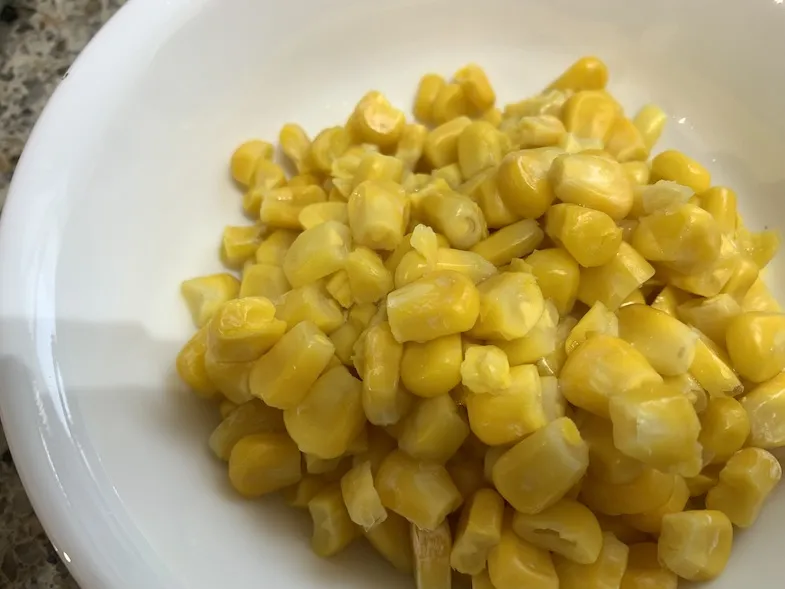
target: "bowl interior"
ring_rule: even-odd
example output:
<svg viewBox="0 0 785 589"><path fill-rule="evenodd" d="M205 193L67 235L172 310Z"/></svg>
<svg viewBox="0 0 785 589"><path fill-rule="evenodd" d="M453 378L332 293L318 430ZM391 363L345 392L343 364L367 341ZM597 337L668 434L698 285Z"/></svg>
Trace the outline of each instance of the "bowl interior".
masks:
<svg viewBox="0 0 785 589"><path fill-rule="evenodd" d="M310 132L344 121L357 99L368 89L380 89L399 105L409 106L420 75L431 70L448 75L465 62L484 65L503 103L535 93L579 55L596 53L610 64L611 89L630 112L649 101L659 103L671 116L660 146L681 148L710 167L715 183L735 187L748 227L785 229L781 155L785 150L785 83L780 56L785 54L781 0L632 3L626 0L402 0L382 3L353 0L292 0L288 3L254 0L135 0L103 31L73 69L37 129L15 180L3 228L2 374L9 386L3 397L4 420L25 481L55 543L86 587L213 588L226 585L241 589L264 586L407 587L411 584L359 543L335 560L323 561L310 554L308 515L287 509L276 499L242 502L229 489L224 466L210 457L205 441L217 419L214 410L183 391L173 377L173 359L192 328L177 288L183 278L219 270L217 248L223 226L241 222L240 196L227 173L228 156L237 143L253 136L274 140L283 122L299 122ZM785 488L778 490L755 528L738 536L729 570L711 587L729 589L752 577L760 589L780 587L785 570L780 547L785 510ZM784 297L782 263L778 259L765 276L775 292Z"/></svg>

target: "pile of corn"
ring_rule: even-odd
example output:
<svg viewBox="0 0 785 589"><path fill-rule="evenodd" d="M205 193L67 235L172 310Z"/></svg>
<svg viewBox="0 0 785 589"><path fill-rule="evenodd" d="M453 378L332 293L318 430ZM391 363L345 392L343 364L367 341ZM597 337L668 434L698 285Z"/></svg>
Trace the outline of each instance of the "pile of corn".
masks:
<svg viewBox="0 0 785 589"><path fill-rule="evenodd" d="M242 273L204 276L183 282L183 294L199 329L177 358L178 373L197 395L219 402L223 420L210 437L210 448L227 463L230 482L241 495L252 499L281 489L290 505L308 509L313 519L312 549L321 556L334 555L362 536L397 568L414 573L418 589L449 589L453 572L471 576L474 589L674 588L678 578L707 581L722 573L730 555L734 527L751 527L782 472L770 449L785 445L785 319L759 274L779 247L776 235L744 228L732 189L712 185L708 170L678 151L665 151L647 161L666 119L659 107L645 106L630 120L606 89L607 69L597 58L582 58L541 93L500 110L483 69L469 64L448 81L433 73L423 77L416 95L414 124L375 90L362 97L345 125L324 129L312 141L298 125L284 125L279 145L296 174L288 179L269 142L243 143L230 159L233 178L244 188L243 207L253 224L225 229L221 250L225 265Z"/></svg>

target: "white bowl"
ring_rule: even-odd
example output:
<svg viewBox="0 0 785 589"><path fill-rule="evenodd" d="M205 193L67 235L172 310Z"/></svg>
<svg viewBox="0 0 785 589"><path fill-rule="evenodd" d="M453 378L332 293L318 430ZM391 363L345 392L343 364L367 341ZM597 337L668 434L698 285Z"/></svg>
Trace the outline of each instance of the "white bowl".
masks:
<svg viewBox="0 0 785 589"><path fill-rule="evenodd" d="M59 552L84 589L194 589L280 587L408 587L411 583L360 546L329 562L309 553L307 516L285 509L275 500L251 503L240 500L228 489L224 466L210 458L204 441L216 420L215 411L182 390L173 378L173 359L192 327L177 290L181 279L219 269L217 242L223 226L241 220L240 199L227 174L228 155L239 141L251 137L275 138L283 122L298 121L311 131L344 121L354 102L369 88L381 89L400 105L409 105L419 76L429 70L448 74L471 60L485 65L503 103L537 91L580 54L598 54L610 64L613 91L630 110L654 100L672 115L662 145L680 148L709 165L716 182L736 187L749 226L784 229L785 77L785 8L780 0L660 0L653 2L619 0L401 0L394 2L350 0L133 0L99 33L62 83L34 131L15 176L0 233L0 409L15 460L37 512ZM754 530L738 534L731 564L713 588L735 588L751 582L759 589L782 588L785 509L785 487L778 489ZM774 290L784 296L780 261L766 275Z"/></svg>

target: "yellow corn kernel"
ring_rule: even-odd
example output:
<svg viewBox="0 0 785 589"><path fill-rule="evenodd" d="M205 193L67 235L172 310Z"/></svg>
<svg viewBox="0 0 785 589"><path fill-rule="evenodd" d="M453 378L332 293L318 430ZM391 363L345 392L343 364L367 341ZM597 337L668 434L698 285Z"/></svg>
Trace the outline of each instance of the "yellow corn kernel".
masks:
<svg viewBox="0 0 785 589"><path fill-rule="evenodd" d="M344 366L337 366L322 374L316 381L300 404L295 407L284 411L284 420L287 430L302 451L326 459L334 458L342 455L364 427L365 417L362 407L362 383L353 377Z"/></svg>
<svg viewBox="0 0 785 589"><path fill-rule="evenodd" d="M646 139L631 120L623 116L618 116L609 130L605 144L605 149L618 161L622 163L633 161L644 161L648 158L649 152L649 148L646 143Z"/></svg>
<svg viewBox="0 0 785 589"><path fill-rule="evenodd" d="M678 306L677 313L684 322L698 329L715 342L725 342L726 331L730 322L742 312L741 307L729 294L721 294L714 297L688 301Z"/></svg>
<svg viewBox="0 0 785 589"><path fill-rule="evenodd" d="M344 316L340 307L328 294L321 283L311 283L299 288L294 289L286 293L278 299L276 313L279 318L286 323L286 328L290 329L302 321L310 321L326 334L329 335L344 323Z"/></svg>
<svg viewBox="0 0 785 589"><path fill-rule="evenodd" d="M524 219L501 229L472 247L471 251L480 255L490 262L497 266L502 266L514 259L529 255L542 242L544 235L537 222L531 219Z"/></svg>
<svg viewBox="0 0 785 589"><path fill-rule="evenodd" d="M510 138L513 147L517 149L526 149L557 146L566 133L564 125L558 117L551 115L540 115L536 116L524 116L517 120L507 119L511 122L505 125L505 131Z"/></svg>
<svg viewBox="0 0 785 589"><path fill-rule="evenodd" d="M459 139L463 132L472 122L468 117L461 116L442 124L431 131L426 137L423 149L423 154L430 165L434 168L441 168L458 161L458 145Z"/></svg>
<svg viewBox="0 0 785 589"><path fill-rule="evenodd" d="M236 404L245 403L253 398L249 389L249 374L254 362L225 362L216 360L209 348L204 358L204 366L210 382L229 400Z"/></svg>
<svg viewBox="0 0 785 589"><path fill-rule="evenodd" d="M407 124L403 129L395 153L395 158L403 163L404 169L411 171L415 169L422 155L426 138L428 134L428 130L425 126L417 124Z"/></svg>
<svg viewBox="0 0 785 589"><path fill-rule="evenodd" d="M261 241L263 230L259 225L253 225L249 226L226 226L223 233L220 253L222 262L228 267L236 269L242 267L245 261L252 257Z"/></svg>
<svg viewBox="0 0 785 589"><path fill-rule="evenodd" d="M580 277L578 292L578 300L590 306L599 301L612 311L617 310L621 304L632 292L639 288L656 273L654 268L631 246L625 242L621 242L616 256L608 263L602 266L582 269Z"/></svg>
<svg viewBox="0 0 785 589"><path fill-rule="evenodd" d="M706 498L706 508L723 512L734 525L745 528L754 524L767 497L779 482L782 475L782 469L776 458L767 451L759 448L746 448L734 454L720 472L718 484L708 491Z"/></svg>
<svg viewBox="0 0 785 589"><path fill-rule="evenodd" d="M341 478L341 490L348 513L353 522L367 531L381 523L387 518L387 513L374 487L373 478L370 462L366 461L355 466Z"/></svg>
<svg viewBox="0 0 785 589"><path fill-rule="evenodd" d="M250 192L256 195L249 198L249 202L258 199L254 209L250 210L253 205L251 202L245 203L245 197L243 205L246 213L258 217L260 210L261 202L268 191L285 186L286 184L286 174L282 167L269 159L261 159L257 163L253 173Z"/></svg>
<svg viewBox="0 0 785 589"><path fill-rule="evenodd" d="M351 234L349 228L344 224L334 221L328 221L304 231L295 239L284 258L283 269L290 284L296 288L318 280L341 269L346 261L351 245Z"/></svg>
<svg viewBox="0 0 785 589"><path fill-rule="evenodd" d="M494 126L494 127L498 129L502 121L502 112L499 108L495 107L487 110L480 116L480 120L488 122Z"/></svg>
<svg viewBox="0 0 785 589"><path fill-rule="evenodd" d="M181 293L186 302L195 325L200 328L206 325L219 308L226 302L237 297L240 290L240 283L233 275L222 273L189 279L181 283Z"/></svg>
<svg viewBox="0 0 785 589"><path fill-rule="evenodd" d="M742 404L732 398L724 397L716 397L708 400L707 409L700 415L701 429L699 440L703 448L704 456L704 463L710 464L725 463L734 453L742 448L750 433L750 420Z"/></svg>
<svg viewBox="0 0 785 589"><path fill-rule="evenodd" d="M514 589L522 587L530 587L540 589L558 589L559 581L550 555L547 551L537 547L517 536L509 525L505 524L502 531L499 543L491 549L488 555L488 573L493 589Z"/></svg>
<svg viewBox="0 0 785 589"><path fill-rule="evenodd" d="M675 573L663 567L658 560L658 548L656 543L650 542L641 542L629 545L629 552L627 566L619 588L624 589L677 589L678 579Z"/></svg>
<svg viewBox="0 0 785 589"><path fill-rule="evenodd" d="M734 275L742 258L736 245L729 237L722 235L719 254L714 263L704 271L688 274L678 272L664 266L660 266L659 271L660 277L670 284L690 293L706 297L718 295Z"/></svg>
<svg viewBox="0 0 785 589"><path fill-rule="evenodd" d="M236 406L222 421L212 433L209 439L209 447L220 460L228 461L233 448L240 439L253 434L268 433L285 433L282 414L279 410L268 407L258 400L252 400Z"/></svg>
<svg viewBox="0 0 785 589"><path fill-rule="evenodd" d="M567 357L565 346L566 340L572 330L577 323L577 319L568 315L560 320L557 326L554 351L536 362L536 365L541 376L549 376L554 377L559 376Z"/></svg>
<svg viewBox="0 0 785 589"><path fill-rule="evenodd" d="M300 229L299 215L304 207L311 204L326 202L327 198L326 194L320 186L305 186L303 187L283 187L268 191L262 202L259 216L261 221L273 227L291 229Z"/></svg>
<svg viewBox="0 0 785 589"><path fill-rule="evenodd" d="M404 572L411 572L413 568L413 560L412 547L410 539L410 523L394 512L388 512L385 520L365 532L365 536L371 545L389 562L396 568Z"/></svg>
<svg viewBox="0 0 785 589"><path fill-rule="evenodd" d="M544 299L535 277L529 274L517 273L504 273L491 277L478 285L479 297L479 317L469 333L474 338L512 340L523 337L537 324L544 310Z"/></svg>
<svg viewBox="0 0 785 589"><path fill-rule="evenodd" d="M282 266L287 251L298 235L295 231L280 229L273 232L260 244L255 253L255 259L257 264L266 264L278 266Z"/></svg>
<svg viewBox="0 0 785 589"><path fill-rule="evenodd" d="M311 548L318 556L327 557L337 554L346 548L357 536L357 529L351 519L343 500L340 485L336 483L326 487L318 492L308 503L308 507L313 523L313 530L311 540Z"/></svg>
<svg viewBox="0 0 785 589"><path fill-rule="evenodd" d="M467 350L460 369L463 385L475 393L490 393L505 389L511 385L510 366L506 354L496 346L487 346L474 346Z"/></svg>
<svg viewBox="0 0 785 589"><path fill-rule="evenodd" d="M666 503L672 495L677 475L667 474L652 468L645 468L641 475L628 483L618 484L610 484L588 476L584 481L580 497L582 502L588 506L593 512L609 515L624 515L645 513L653 511Z"/></svg>
<svg viewBox="0 0 785 589"><path fill-rule="evenodd" d="M530 365L512 367L511 372L511 384L505 388L496 390L491 394L470 394L466 402L471 430L483 443L493 446L503 445L517 442L527 435L545 426L548 422L543 405L540 379L535 367Z"/></svg>
<svg viewBox="0 0 785 589"><path fill-rule="evenodd" d="M600 211L595 210L572 204L558 204L553 206L548 210L545 229L548 236L564 247L569 254L583 267L589 267L600 266L609 263L617 253L622 239L622 231L610 216Z"/></svg>
<svg viewBox="0 0 785 589"><path fill-rule="evenodd" d="M352 179L352 183L355 188L365 181L390 181L396 183L401 181L404 169L403 162L393 157L371 151L363 154L357 167Z"/></svg>
<svg viewBox="0 0 785 589"><path fill-rule="evenodd" d="M464 419L459 412L456 404L448 394L442 396L421 400L406 418L401 435L398 439L398 446L408 454L416 459L433 462L444 463L455 454L465 440L469 433L469 428Z"/></svg>
<svg viewBox="0 0 785 589"><path fill-rule="evenodd" d="M634 117L633 122L640 133L642 137L647 150L651 149L659 139L667 120L667 116L661 108L653 104L648 104L641 108Z"/></svg>
<svg viewBox="0 0 785 589"><path fill-rule="evenodd" d="M359 303L373 303L377 302L393 289L393 279L391 274L385 267L379 255L372 250L361 246L352 251L346 259L345 266L354 300Z"/></svg>
<svg viewBox="0 0 785 589"><path fill-rule="evenodd" d="M509 341L496 341L495 343L506 355L511 366L519 366L523 364L532 364L556 350L557 340L557 326L559 319L558 312L552 301L545 299L543 312L536 324L525 336Z"/></svg>
<svg viewBox="0 0 785 589"><path fill-rule="evenodd" d="M297 508L306 509L310 500L314 497L328 485L328 481L322 475L315 475L305 474L299 482L282 490L282 494L287 505Z"/></svg>
<svg viewBox="0 0 785 589"><path fill-rule="evenodd" d="M778 251L780 244L780 239L779 234L775 231L769 230L750 234L749 239L749 243L744 243L744 250L750 256L760 269L765 268Z"/></svg>
<svg viewBox="0 0 785 589"><path fill-rule="evenodd" d="M659 180L670 180L689 187L698 194L708 190L711 184L711 178L709 172L699 163L676 150L667 150L657 155L652 161L651 168L651 181L655 182Z"/></svg>
<svg viewBox="0 0 785 589"><path fill-rule="evenodd" d="M403 452L397 450L390 453L383 461L376 476L375 483L383 504L386 508L401 515L422 529L435 529L444 521L445 517L461 504L461 496L442 464L430 462L422 462L410 457Z"/></svg>
<svg viewBox="0 0 785 589"><path fill-rule="evenodd" d="M437 235L431 228L425 225L418 224L412 232L410 239L410 243L413 249L422 256L431 265L435 265L437 261L437 257L439 246Z"/></svg>
<svg viewBox="0 0 785 589"><path fill-rule="evenodd" d="M311 148L311 141L304 129L297 124L289 123L283 126L279 134L279 143L283 152L295 165L297 169L301 173L310 170L311 164L309 156Z"/></svg>
<svg viewBox="0 0 785 589"><path fill-rule="evenodd" d="M547 147L535 149L526 149L509 153L503 159L499 167L497 179L499 194L503 202L511 211L520 216L530 219L536 219L544 214L553 201L554 197L552 179L549 175L549 171L562 152L559 148Z"/></svg>
<svg viewBox="0 0 785 589"><path fill-rule="evenodd" d="M305 231L323 223L330 221L348 225L348 210L347 203L343 202L322 202L305 206L300 212L298 217L299 223Z"/></svg>
<svg viewBox="0 0 785 589"><path fill-rule="evenodd" d="M371 470L375 475L379 467L388 454L394 450L397 446L397 441L389 435L382 429L370 426L366 428L367 448L363 451L358 453L353 456L353 466L361 463L368 460L371 466Z"/></svg>
<svg viewBox="0 0 785 589"><path fill-rule="evenodd" d="M717 223L719 228L723 233L731 235L735 234L736 230L737 214L737 197L735 192L729 188L718 186L707 189L698 195L700 207L710 213Z"/></svg>
<svg viewBox="0 0 785 589"><path fill-rule="evenodd" d="M729 279L722 288L720 292L730 295L738 302L742 302L760 275L760 270L753 260L744 254L740 255L731 275Z"/></svg>
<svg viewBox="0 0 785 589"><path fill-rule="evenodd" d="M409 214L408 200L402 188L397 184L387 181L366 181L357 186L350 196L348 206L349 222L355 243L374 249L394 250L402 241Z"/></svg>
<svg viewBox="0 0 785 589"><path fill-rule="evenodd" d="M773 378L757 386L742 398L741 403L748 416L750 427L750 435L748 444L754 447L769 449L785 446L785 394L785 373L781 373Z"/></svg>
<svg viewBox="0 0 785 589"><path fill-rule="evenodd" d="M310 147L310 159L316 169L326 174L331 173L333 162L339 157L344 154L349 147L351 142L350 136L348 132L344 127L337 126L324 129L314 139Z"/></svg>
<svg viewBox="0 0 785 589"><path fill-rule="evenodd" d="M405 125L405 116L403 112L392 106L385 96L377 91L371 91L364 95L356 106L350 119L350 130L360 142L369 143L383 148L394 146L398 141Z"/></svg>
<svg viewBox="0 0 785 589"><path fill-rule="evenodd" d="M570 419L565 417L553 421L518 443L500 457L493 466L492 475L494 484L503 497L517 510L523 513L537 513L556 503L560 499L582 478L588 465L588 447L581 437L576 426Z"/></svg>
<svg viewBox="0 0 785 589"><path fill-rule="evenodd" d="M694 477L689 477L685 479L687 485L690 493L690 497L699 497L704 495L712 488L718 484L719 480L719 473L724 465L710 465L704 468L699 474Z"/></svg>
<svg viewBox="0 0 785 589"><path fill-rule="evenodd" d="M679 376L665 377L664 382L668 385L677 389L689 399L698 414L700 414L706 409L708 402L708 397L707 393L701 386L695 377L688 372Z"/></svg>
<svg viewBox="0 0 785 589"><path fill-rule="evenodd" d="M557 377L547 376L540 376L540 385L543 410L548 423L566 415L567 401L561 392Z"/></svg>
<svg viewBox="0 0 785 589"><path fill-rule="evenodd" d="M771 294L762 278L758 277L744 296L741 302L743 312L759 311L776 312L781 312L782 309L777 301Z"/></svg>
<svg viewBox="0 0 785 589"><path fill-rule="evenodd" d="M630 483L642 474L645 468L643 463L622 453L614 444L613 437L612 424L608 421L587 413L582 413L577 416L579 429L589 448L589 475L603 482L615 485Z"/></svg>
<svg viewBox="0 0 785 589"><path fill-rule="evenodd" d="M194 335L184 346L179 353L176 360L176 369L181 380L200 397L209 399L220 395L218 388L211 381L206 371L205 358L207 351L208 327L206 326L197 331Z"/></svg>
<svg viewBox="0 0 785 589"><path fill-rule="evenodd" d="M453 569L464 574L474 575L478 574L484 570L489 551L497 545L501 538L504 501L498 493L491 489L479 489L464 506L460 518L455 534L455 539L450 556L450 562Z"/></svg>
<svg viewBox="0 0 785 589"><path fill-rule="evenodd" d="M664 504L653 510L637 514L632 514L621 516L625 521L633 527L644 532L655 535L659 535L662 524L662 519L666 514L682 512L685 508L690 497L690 490L685 480L678 475L674 480L673 490L670 497Z"/></svg>
<svg viewBox="0 0 785 589"><path fill-rule="evenodd" d="M394 339L389 323L383 322L377 325L369 327L365 335L364 348L364 371L360 373L363 380L362 403L366 416L370 422L376 425L390 425L398 422L411 406L411 395L399 387L401 359L404 347Z"/></svg>
<svg viewBox="0 0 785 589"><path fill-rule="evenodd" d="M219 413L222 420L226 418L238 405L228 399L224 399L219 401Z"/></svg>
<svg viewBox="0 0 785 589"><path fill-rule="evenodd" d="M597 335L589 338L570 353L561 371L560 382L564 396L574 405L602 417L609 418L608 403L615 396L626 395L644 385L661 383L662 379L643 356L630 344L616 337L605 335Z"/></svg>
<svg viewBox="0 0 785 589"><path fill-rule="evenodd" d="M390 293L387 298L387 311L392 332L396 340L400 342L415 341L424 342L444 336L469 330L477 320L480 308L480 297L477 288L469 278L457 272L445 271L437 271ZM438 323L431 319L439 317Z"/></svg>
<svg viewBox="0 0 785 589"><path fill-rule="evenodd" d="M421 192L416 195L414 208L419 219L446 237L452 247L460 249L469 249L487 236L487 228L481 211L478 205L469 198L458 193L448 190L448 192Z"/></svg>
<svg viewBox="0 0 785 589"><path fill-rule="evenodd" d="M431 174L432 177L444 180L451 189L456 189L463 183L464 177L459 164L454 163L447 166L433 170Z"/></svg>
<svg viewBox="0 0 785 589"><path fill-rule="evenodd" d="M571 133L565 133L559 141L558 146L564 153L571 154L586 152L585 155L594 155L612 160L612 157L603 150L604 142L600 139L579 137Z"/></svg>
<svg viewBox="0 0 785 589"><path fill-rule="evenodd" d="M602 589L608 587L619 587L627 566L629 548L611 533L603 532L601 540L601 549L596 560L589 564L581 564L563 557L557 556L554 560L554 565L558 576L560 589Z"/></svg>
<svg viewBox="0 0 785 589"><path fill-rule="evenodd" d="M565 342L565 349L568 355L576 348L590 337L599 334L610 335L608 336L619 337L619 323L616 315L607 309L599 300L589 310L578 322L570 333Z"/></svg>
<svg viewBox="0 0 785 589"><path fill-rule="evenodd" d="M673 286L665 286L658 294L652 302L651 307L674 317L679 316L678 310L679 306L691 300L693 296Z"/></svg>
<svg viewBox="0 0 785 589"><path fill-rule="evenodd" d="M552 300L556 307L560 316L565 316L572 310L577 294L580 274L578 265L572 257L563 250L556 248L535 251L526 258L526 262L530 265L540 287L544 298Z"/></svg>
<svg viewBox="0 0 785 589"><path fill-rule="evenodd" d="M354 297L349 282L349 278L346 270L339 270L330 276L325 285L327 291L344 309L351 308L354 304Z"/></svg>
<svg viewBox="0 0 785 589"><path fill-rule="evenodd" d="M285 293L289 291L291 287L282 268L269 264L251 264L244 269L242 281L239 292L239 297L264 297L272 301L276 300Z"/></svg>
<svg viewBox="0 0 785 589"><path fill-rule="evenodd" d="M308 454L304 455L307 473L312 474L326 474L335 472L340 466L342 461L342 457L327 460Z"/></svg>
<svg viewBox="0 0 785 589"><path fill-rule="evenodd" d="M272 347L282 337L287 325L282 321L275 318L275 307L268 299L261 297L247 297L229 301L220 308L208 325L207 346L214 359L220 362L248 362L256 359Z"/></svg>
<svg viewBox="0 0 785 589"><path fill-rule="evenodd" d="M489 167L494 167L498 165L503 155L499 131L489 123L482 121L473 121L462 130L457 143L457 153L460 170L464 178L469 178Z"/></svg>
<svg viewBox="0 0 785 589"><path fill-rule="evenodd" d="M745 378L755 383L760 383L772 378L785 368L785 340L781 335L785 329L785 315L776 313L748 312L735 317L728 325L726 333L726 342L729 355L735 369Z"/></svg>
<svg viewBox="0 0 785 589"><path fill-rule="evenodd" d="M450 566L450 553L452 546L452 541L449 524L445 521L433 530L420 529L416 524L411 524L411 543L413 554L415 585L417 589L450 589L451 585L452 572Z"/></svg>
<svg viewBox="0 0 785 589"><path fill-rule="evenodd" d="M461 450L447 463L446 467L450 476L463 498L467 499L480 489L486 486L486 482L484 478L483 464L480 460L461 457Z"/></svg>
<svg viewBox="0 0 785 589"><path fill-rule="evenodd" d="M558 78L549 85L548 89L579 91L584 90L601 90L606 86L608 79L608 71L607 67L603 61L596 57L591 56L587 56L579 59L575 62Z"/></svg>
<svg viewBox="0 0 785 589"><path fill-rule="evenodd" d="M567 99L562 112L562 119L567 132L581 138L597 139L605 141L620 113L620 108L618 104L610 95L603 91L586 90L577 92Z"/></svg>
<svg viewBox="0 0 785 589"><path fill-rule="evenodd" d="M626 544L631 545L635 543L647 541L649 539L648 535L632 527L620 516L611 516L598 512L595 515L603 532L610 532L618 539Z"/></svg>
<svg viewBox="0 0 785 589"><path fill-rule="evenodd" d="M428 398L446 394L461 382L460 369L463 355L460 335L453 334L422 343L410 342L405 343L400 366L400 374L401 380L406 389L418 396Z"/></svg>
<svg viewBox="0 0 785 589"><path fill-rule="evenodd" d="M662 529L658 543L658 559L660 563L680 577L693 581L704 581L713 579L720 575L726 566L732 548L733 534L732 524L723 513L713 510L697 510L671 514L663 516Z"/></svg>
<svg viewBox="0 0 785 589"><path fill-rule="evenodd" d="M491 168L483 171L468 180L457 188L458 192L465 194L478 204L484 216L488 227L494 229L501 229L519 220L519 216L510 210L501 197L497 188L497 178L498 174L496 169Z"/></svg>
<svg viewBox="0 0 785 589"><path fill-rule="evenodd" d="M649 180L650 172L647 162L631 161L622 163L621 165L631 183L635 186L642 186L648 184Z"/></svg>
<svg viewBox="0 0 785 589"><path fill-rule="evenodd" d="M242 496L249 498L258 497L296 483L301 477L301 458L297 447L285 433L256 433L244 437L235 443L231 450L229 458L229 478L232 485Z"/></svg>
<svg viewBox="0 0 785 589"><path fill-rule="evenodd" d="M699 339L696 344L694 361L690 367L690 373L710 396L736 396L743 392L743 386L735 372L731 367L730 360L721 349L703 334L698 331Z"/></svg>
<svg viewBox="0 0 785 589"><path fill-rule="evenodd" d="M357 322L349 320L330 334L329 338L335 349L335 354L344 365L348 366L352 366L352 356L354 346L364 329Z"/></svg>
<svg viewBox="0 0 785 589"><path fill-rule="evenodd" d="M421 79L415 97L413 111L416 118L423 123L433 123L433 107L437 97L446 84L446 82L442 76L432 73L424 75Z"/></svg>
<svg viewBox="0 0 785 589"><path fill-rule="evenodd" d="M471 107L463 87L459 84L455 83L446 83L439 91L432 105L431 114L432 121L436 124L442 124L466 115L470 112Z"/></svg>
<svg viewBox="0 0 785 589"><path fill-rule="evenodd" d="M595 155L574 154L557 157L550 170L550 179L555 196L563 202L585 206L606 213L615 220L621 220L630 212L633 202L633 194L632 187L623 169L617 162Z"/></svg>
<svg viewBox="0 0 785 589"><path fill-rule="evenodd" d="M467 100L476 112L484 112L493 107L496 100L496 96L484 70L479 66L475 64L469 64L458 70L454 76L454 81L458 83L463 90Z"/></svg>
<svg viewBox="0 0 785 589"><path fill-rule="evenodd" d="M251 140L240 145L234 152L231 157L230 166L232 177L240 184L247 187L251 184L253 177L253 173L259 160L264 159L271 159L273 152L273 147L270 143L259 140Z"/></svg>
<svg viewBox="0 0 785 589"><path fill-rule="evenodd" d="M275 344L270 351L256 361L250 375L249 384L251 393L262 400L268 405L282 409L293 408L301 402L317 379L327 366L335 352L334 344L311 321L302 321L296 325Z"/></svg>

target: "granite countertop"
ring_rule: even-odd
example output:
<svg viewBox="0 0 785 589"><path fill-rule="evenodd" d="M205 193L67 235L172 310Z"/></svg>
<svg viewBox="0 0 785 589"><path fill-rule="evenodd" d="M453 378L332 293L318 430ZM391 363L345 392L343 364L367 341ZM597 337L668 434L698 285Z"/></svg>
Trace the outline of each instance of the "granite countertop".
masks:
<svg viewBox="0 0 785 589"><path fill-rule="evenodd" d="M29 133L47 100L77 55L99 28L127 0L0 0L0 208L4 202L14 168ZM22 487L0 426L0 586L4 589L78 589L52 547L35 515Z"/></svg>

